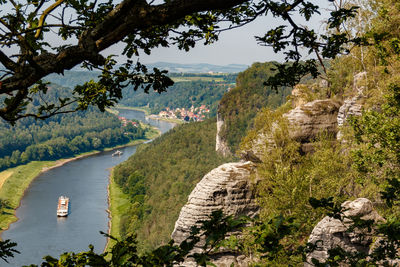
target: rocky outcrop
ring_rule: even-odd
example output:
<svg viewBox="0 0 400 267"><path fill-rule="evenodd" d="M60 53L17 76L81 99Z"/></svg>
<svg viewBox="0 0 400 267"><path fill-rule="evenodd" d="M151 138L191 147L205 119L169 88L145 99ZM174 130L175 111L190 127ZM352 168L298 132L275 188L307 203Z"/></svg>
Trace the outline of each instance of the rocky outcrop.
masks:
<svg viewBox="0 0 400 267"><path fill-rule="evenodd" d="M361 238L361 230L348 231L351 224L351 219L349 218L359 217L364 220L372 220L376 223L385 221L375 210L370 200L364 198L360 198L353 201L347 201L342 204L344 210L343 219L341 220L326 216L314 228L309 238L308 242L317 245L317 249L307 255L307 261L304 266L309 267L314 266L311 262L312 257L322 263L328 258L328 250L339 247L349 252L356 252L354 251L368 253L373 242L373 232L364 232Z"/></svg>
<svg viewBox="0 0 400 267"><path fill-rule="evenodd" d="M336 135L337 131L337 116L340 105L337 101L330 99L324 100L316 100L295 108L283 115L289 121L290 129L289 135L294 139L302 143L307 143L311 142L320 134L324 132L329 134Z"/></svg>
<svg viewBox="0 0 400 267"><path fill-rule="evenodd" d="M356 94L355 96L350 98L346 99L341 107L340 107L337 118L337 122L339 127L343 127L350 116L361 116L363 107L362 103L363 95L363 91L365 90L365 86L367 75L365 71L354 76L353 85L353 90ZM343 136L340 130L337 135L338 140L342 139Z"/></svg>
<svg viewBox="0 0 400 267"><path fill-rule="evenodd" d="M180 243L188 237L192 226L198 225L198 221L207 220L213 211L222 210L225 215L246 215L252 217L258 213L258 207L255 202L253 188L250 177L254 170L254 164L250 162L240 162L236 163L227 163L222 165L205 175L203 179L197 184L195 188L189 196L187 204L183 207L176 222L172 237L176 243ZM240 256L230 255L226 255L214 260L221 262L216 266L229 266L233 262L245 262ZM193 266L193 262L187 261L182 266Z"/></svg>
<svg viewBox="0 0 400 267"><path fill-rule="evenodd" d="M337 122L339 127L343 126L347 120L350 116L361 116L362 112L362 104L359 103L359 101L362 97L358 95L354 97L349 99L346 99L341 107L340 107L337 118Z"/></svg>
<svg viewBox="0 0 400 267"><path fill-rule="evenodd" d="M307 85L301 84L295 85L291 93L292 105L293 108L299 107L304 105L309 102L313 100L311 92Z"/></svg>
<svg viewBox="0 0 400 267"><path fill-rule="evenodd" d="M216 144L216 149L217 153L221 154L222 156L226 157L232 154L226 141L225 138L223 138L221 134L221 130L224 124L224 122L220 114L217 114L217 125Z"/></svg>
<svg viewBox="0 0 400 267"><path fill-rule="evenodd" d="M337 133L337 115L340 107L340 103L331 99L327 99L325 100L314 100L314 101L299 105L283 115L283 118L287 119L289 127L288 128L288 135L295 140L302 144L302 150L306 153L312 151L312 143L317 136L322 133L327 133L335 138ZM254 155L254 158L262 160L263 156L275 147L274 134L279 127L275 121L269 129L264 129L260 130L256 137L251 142L247 149L241 152L242 158L246 158L248 154Z"/></svg>

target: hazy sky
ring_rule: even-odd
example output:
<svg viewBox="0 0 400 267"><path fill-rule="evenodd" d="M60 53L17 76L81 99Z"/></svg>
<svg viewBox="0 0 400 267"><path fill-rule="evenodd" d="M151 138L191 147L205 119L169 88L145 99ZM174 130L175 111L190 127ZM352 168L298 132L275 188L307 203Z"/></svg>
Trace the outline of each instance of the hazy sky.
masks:
<svg viewBox="0 0 400 267"><path fill-rule="evenodd" d="M259 18L255 21L243 27L224 32L219 36L219 41L212 45L204 46L202 42L199 42L196 47L188 52L182 51L175 47L153 49L150 56L143 54L140 56L139 61L143 63L152 63L161 61L175 63L207 63L219 65L236 64L241 64L250 65L255 62L262 62L274 60L283 61L284 57L282 54L278 55L274 54L271 48L258 45L254 37L257 35L262 36L270 29L282 24L282 20L278 20L272 16ZM304 22L298 16L294 19L303 24L319 32L324 31L323 22L328 16L328 0L314 0L310 2L320 5L321 16L315 16L311 22ZM110 54L119 55L124 47L120 44L106 50L101 54L106 55ZM2 48L7 54L12 53L16 53L15 49L10 49L10 53L7 48ZM60 38L54 35L54 40L48 41L57 43Z"/></svg>
<svg viewBox="0 0 400 267"><path fill-rule="evenodd" d="M214 44L206 46L200 43L193 49L188 52L181 51L175 47L154 49L150 56L144 55L140 56L140 61L144 63L153 63L159 61L178 63L207 63L219 65L236 64L243 64L250 65L255 62L261 62L274 60L281 61L285 58L281 55L274 54L271 48L258 45L254 37L256 35L264 35L270 28L282 23L275 18L271 17L262 17L246 26L222 33L218 42ZM327 0L313 2L316 2L324 7L321 11L321 16L316 17L311 23L306 23L319 32L322 32L324 29L322 21L326 18L328 13L327 8L328 4Z"/></svg>

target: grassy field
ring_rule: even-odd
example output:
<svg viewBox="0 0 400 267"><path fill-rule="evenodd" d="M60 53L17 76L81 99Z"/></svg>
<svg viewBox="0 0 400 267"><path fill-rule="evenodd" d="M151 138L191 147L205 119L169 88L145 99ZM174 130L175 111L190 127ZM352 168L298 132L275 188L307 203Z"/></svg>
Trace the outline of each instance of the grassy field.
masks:
<svg viewBox="0 0 400 267"><path fill-rule="evenodd" d="M13 173L13 171L2 171L4 172L0 172L0 188L2 187L4 183Z"/></svg>
<svg viewBox="0 0 400 267"><path fill-rule="evenodd" d="M8 204L7 208L1 211L0 216L0 229L4 230L8 228L9 224L10 224L18 219L14 215L15 209L19 206L20 200L23 197L25 190L33 180L33 179L39 175L43 168L48 168L54 166L60 162L56 161L35 161L28 164L9 169L0 173L0 177L4 178L4 177L8 176L3 185L0 189L0 199L6 200Z"/></svg>
<svg viewBox="0 0 400 267"><path fill-rule="evenodd" d="M109 211L111 215L111 220L110 235L118 239L121 239L120 230L119 229L120 224L121 216L129 211L130 203L129 197L125 194L124 194L120 188L115 182L113 178L113 172L111 172L110 177L109 188L108 186L109 194ZM114 245L115 241L111 239L109 239L106 250L110 249Z"/></svg>
<svg viewBox="0 0 400 267"><path fill-rule="evenodd" d="M178 119L171 118L167 118L159 117L158 115L152 114L153 115L149 115L148 118L155 120L157 120L169 122L177 124L181 124L185 123L185 121Z"/></svg>
<svg viewBox="0 0 400 267"><path fill-rule="evenodd" d="M88 156L97 153L102 152L97 150L95 151L85 152L73 158L62 159L54 161L35 161L0 172L0 199L7 201L7 208L0 211L0 232L6 230L10 224L16 221L15 210L17 209L26 189L28 188L30 184L41 172L58 165L61 165L65 162L70 161L76 158ZM144 126L152 129L146 133L146 139L140 139L134 140L126 144L110 148L107 148L102 151L107 151L123 147L136 145L144 142L150 139L153 139L160 135L160 131L157 128L146 125Z"/></svg>

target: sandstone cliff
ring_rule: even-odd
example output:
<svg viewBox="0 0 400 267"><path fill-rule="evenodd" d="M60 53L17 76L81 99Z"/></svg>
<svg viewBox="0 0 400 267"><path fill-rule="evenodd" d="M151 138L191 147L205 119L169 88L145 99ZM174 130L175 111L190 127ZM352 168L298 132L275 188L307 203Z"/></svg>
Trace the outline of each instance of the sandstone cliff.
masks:
<svg viewBox="0 0 400 267"><path fill-rule="evenodd" d="M375 210L370 200L364 198L360 198L353 201L346 201L341 205L345 209L342 220L337 219L327 216L318 223L313 230L309 238L308 242L317 245L317 249L307 255L307 260L304 265L306 267L316 266L312 262L312 257L322 263L325 262L329 255L328 250L339 247L349 252L362 252L367 254L370 250L370 248L374 241L373 236L373 232L364 232L361 237L361 231L348 231L351 224L350 218L358 217L364 220L373 220L374 223L383 222L384 220Z"/></svg>
<svg viewBox="0 0 400 267"><path fill-rule="evenodd" d="M251 183L251 175L254 171L254 165L250 162L239 162L237 163L227 163L222 165L205 175L203 179L197 184L195 188L189 196L187 204L183 207L176 222L172 237L176 243L180 243L188 237L192 226L198 225L198 221L207 220L213 211L222 210L225 215L246 215L252 217L258 212L258 207L255 202L253 187ZM231 263L237 263L245 259L224 253L223 255L219 255L214 261L219 264L216 266L230 266ZM195 263L188 260L182 265L187 266L193 266ZM243 266L243 263L238 265Z"/></svg>
<svg viewBox="0 0 400 267"><path fill-rule="evenodd" d="M353 86L353 91L355 94L355 96L345 99L343 104L340 108L337 117L338 127L344 126L348 119L352 116L361 116L363 107L362 103L364 98L363 93L365 89L365 85L367 77L367 72L362 72L354 75ZM337 135L338 140L342 139L343 135L340 130Z"/></svg>
<svg viewBox="0 0 400 267"><path fill-rule="evenodd" d="M302 103L281 116L280 118L287 121L288 127L288 135L295 140L301 143L303 152L309 152L312 148L312 144L319 134L325 133L335 138L338 130L337 125L337 116L340 106L340 102L330 99L324 100L316 100L305 103L299 102ZM263 156L275 147L275 142L274 137L277 130L281 130L277 121L272 123L269 127L260 129L255 136L249 143L242 152L242 157L246 158L250 154L255 155L255 157L262 160Z"/></svg>
<svg viewBox="0 0 400 267"><path fill-rule="evenodd" d="M175 226L172 236L175 242L179 243L189 236L191 226L196 225L198 221L206 220L213 211L222 210L225 215L245 215L252 216L256 214L258 209L254 201L254 194L250 177L254 169L254 165L250 162L239 162L237 163L227 163L222 165L205 175L203 179L197 184L195 188L189 196L187 204L183 207L177 220Z"/></svg>
<svg viewBox="0 0 400 267"><path fill-rule="evenodd" d="M222 156L226 157L232 154L228 145L225 139L226 138L222 136L221 132L224 125L224 122L220 114L218 112L217 117L217 125L216 144L216 149L217 153L221 154Z"/></svg>
<svg viewBox="0 0 400 267"><path fill-rule="evenodd" d="M182 209L176 222L172 237L177 244L189 237L191 227L200 221L206 219L213 211L222 210L225 215L242 215L253 216L257 213L258 209L254 199L254 194L250 177L255 170L256 164L261 162L265 154L276 147L274 136L281 126L278 121L269 121L266 126L256 130L251 140L242 152L242 157L247 162L229 163L222 165L208 173L197 185L190 195L187 203ZM343 105L338 101L330 99L309 101L313 98L301 87L297 86L293 91L292 100L292 109L280 115L279 120L285 121L289 137L301 143L303 152L307 153L312 150L313 141L323 132L335 140L338 131L338 124L342 125L349 114L358 114L357 105L350 101L345 101ZM229 266L232 262L237 266L247 266L248 259L242 256L225 253L214 259L217 266ZM224 123L222 118L218 115L217 124L216 151L226 156L231 153L226 142L220 133ZM320 238L327 236L325 225L332 223L333 218L326 218L322 225L316 227L314 236ZM357 215L369 206L362 201L344 204L352 208ZM341 233L347 227L335 225L326 230L330 233ZM345 241L333 239L332 244L327 241L327 248ZM309 256L314 258L325 253L325 249ZM183 266L191 266L195 263L187 261ZM358 208L359 202L362 203L362 208ZM316 241L311 237L309 241ZM352 237L344 237L350 240ZM348 241L347 245L352 246Z"/></svg>

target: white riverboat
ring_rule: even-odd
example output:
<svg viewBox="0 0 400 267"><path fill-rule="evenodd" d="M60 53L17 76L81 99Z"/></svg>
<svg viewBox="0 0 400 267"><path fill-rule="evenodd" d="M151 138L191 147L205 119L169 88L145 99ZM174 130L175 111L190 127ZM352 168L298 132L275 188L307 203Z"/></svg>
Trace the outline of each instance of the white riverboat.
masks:
<svg viewBox="0 0 400 267"><path fill-rule="evenodd" d="M69 198L65 196L60 196L58 200L57 212L57 216L61 217L65 217L68 216L69 210Z"/></svg>
<svg viewBox="0 0 400 267"><path fill-rule="evenodd" d="M112 154L113 158L115 156L119 156L123 154L123 152L119 150L118 150Z"/></svg>

